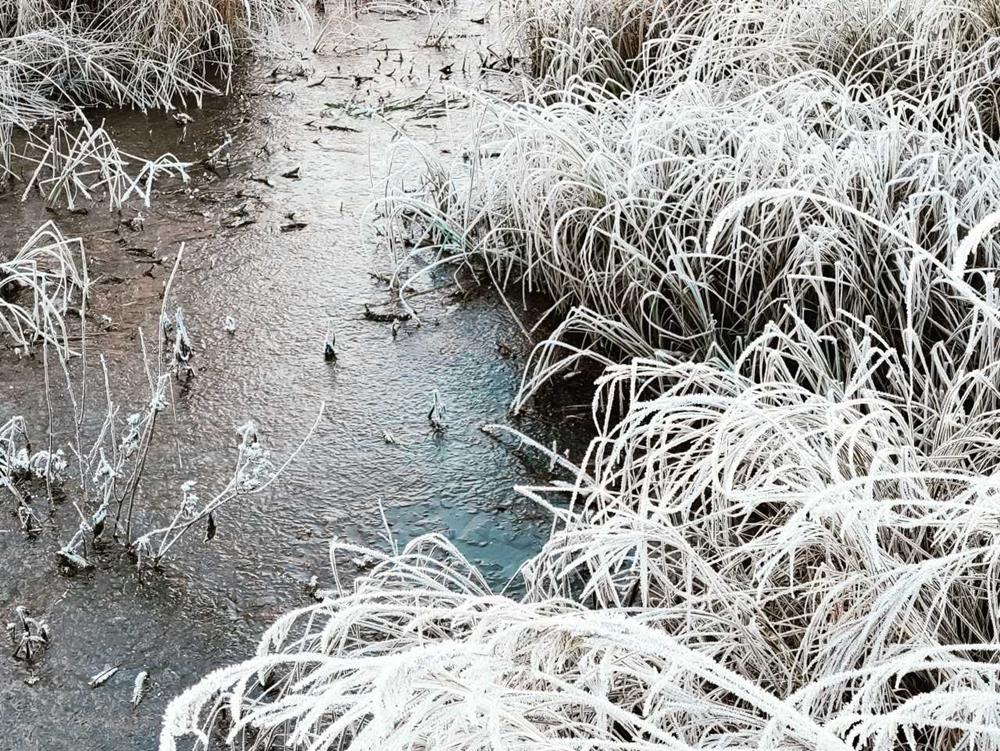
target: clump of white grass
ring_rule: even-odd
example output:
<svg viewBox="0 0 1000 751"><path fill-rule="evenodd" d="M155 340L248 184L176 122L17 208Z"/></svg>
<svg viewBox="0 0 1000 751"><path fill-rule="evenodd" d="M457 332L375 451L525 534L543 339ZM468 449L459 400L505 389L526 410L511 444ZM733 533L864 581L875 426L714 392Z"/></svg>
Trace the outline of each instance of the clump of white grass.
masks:
<svg viewBox="0 0 1000 751"><path fill-rule="evenodd" d="M740 92L771 83L805 69L789 31L776 28L799 3L771 0L749 3L738 0L609 0L556 1L514 0L510 14L513 42L527 63L528 72L540 79L540 85L550 99L556 100L577 82L593 84L605 94L622 95L653 87L670 87L696 80Z"/></svg>
<svg viewBox="0 0 1000 751"><path fill-rule="evenodd" d="M294 0L161 0L82 2L67 3L60 0L1 0L0 13L0 166L12 174L15 134L25 134L29 142L39 125L68 117L86 123L68 152L61 152L62 162L84 159L107 164L118 156L109 156L106 135L85 120L83 109L96 106L171 109L184 101L199 104L204 96L228 89L234 61L242 51L272 47L279 43L278 25L291 12L306 17L302 6ZM137 184L165 166L159 162L145 167L133 181ZM53 163L54 179L69 180ZM63 186L75 192L85 190L82 185Z"/></svg>
<svg viewBox="0 0 1000 751"><path fill-rule="evenodd" d="M550 96L580 81L599 85L605 93L631 93L637 90L674 88L696 80L726 90L733 99L816 68L834 75L857 99L877 100L889 108L903 104L942 130L961 129L968 135L983 134L997 138L995 84L1000 66L1000 7L992 0L879 0L706 0L700 3L689 0L584 0L580 2L517 0L510 10L514 36L532 74L541 77Z"/></svg>
<svg viewBox="0 0 1000 751"><path fill-rule="evenodd" d="M516 34L532 75L549 79L554 83L564 83L574 76L610 80L626 86L633 81L628 64L641 56L643 46L651 33L656 7L653 3L631 0L612 0L608 2L575 2L568 0L542 3L531 0L518 0L512 7L512 16L516 25Z"/></svg>
<svg viewBox="0 0 1000 751"><path fill-rule="evenodd" d="M664 633L655 624L655 613L591 612L566 599L524 604L490 592L480 576L446 540L429 535L413 541L398 556L387 558L340 597L288 613L268 630L254 660L216 672L174 701L166 713L160 749L175 751L178 736L192 735L198 748L210 748L214 722L225 716L224 741L250 750L272 747L320 749L341 748L532 749L752 747L843 750L850 747L796 708Z"/></svg>
<svg viewBox="0 0 1000 751"><path fill-rule="evenodd" d="M884 0L880 2L827 0L806 0L788 4L786 13L768 13L771 38L792 40L804 64L827 69L863 97L890 97L917 107L935 126L947 130L957 122L967 123L971 131L983 130L994 140L998 135L996 78L1000 69L1000 7L992 0L962 0L953 3L936 0Z"/></svg>
<svg viewBox="0 0 1000 751"><path fill-rule="evenodd" d="M32 454L24 419L19 415L8 420L0 426L0 490L12 498L16 506L17 515L23 531L30 536L37 533L41 529L39 517L26 497L19 491L16 483L24 476L32 473L32 467L44 467L44 463L36 460L36 456Z"/></svg>
<svg viewBox="0 0 1000 751"><path fill-rule="evenodd" d="M37 230L21 249L8 260L0 260L0 332L10 345L26 350L42 342L55 347L64 357L69 355L68 333L65 317L79 298L86 293L86 261L82 244L79 239L66 239L53 223L48 222Z"/></svg>
<svg viewBox="0 0 1000 751"><path fill-rule="evenodd" d="M995 691L996 650L1000 647L1000 615L994 605L998 531L996 459L982 463L980 451L996 452L994 407L957 413L932 413L926 405L881 393L871 381L886 352L859 341L858 359L845 381L818 392L789 381L768 380L758 366L769 358L777 368L813 369L808 343L797 349L768 345L735 368L713 363L671 365L644 359L609 368L600 381L595 416L599 433L573 488L569 509L554 509L561 521L543 551L523 572L531 600L564 595L599 608L640 608L670 634L788 701L807 699L810 716L858 748L995 748L997 721ZM990 377L992 366L941 385L960 400L971 383ZM525 491L541 500L567 495L565 484ZM938 428L922 436L925 417Z"/></svg>
<svg viewBox="0 0 1000 751"><path fill-rule="evenodd" d="M159 177L175 176L187 183L187 169L190 165L169 154L150 160L121 151L103 127L94 128L86 123L77 130L71 130L62 123L56 123L46 144L36 143L34 152L28 152L23 155L25 162L36 165L22 194L25 198L35 188L51 203L61 202L73 209L80 198L89 201L104 195L111 209L121 206L131 199L140 199L145 206L150 206L154 184Z"/></svg>
<svg viewBox="0 0 1000 751"><path fill-rule="evenodd" d="M953 144L945 134L911 127L908 117L856 102L814 76L793 79L742 102L721 102L703 85L691 85L666 94L604 100L596 107L587 95L550 105L528 104L503 110L494 130L485 134L466 201L439 205L406 196L395 203L398 216L426 215L441 257L455 261L481 259L490 265L493 278L547 294L564 310L584 307L601 322L600 333L635 342L630 354L647 354L651 348L699 358L718 351L732 358L769 323L796 313L817 328L847 316L869 324L893 346L901 346L905 328L927 345L949 334L966 307L936 283L927 259L962 268L970 285L986 289L999 256L998 240L988 232L960 258L961 240L993 211L1000 188L1000 160L985 149ZM899 301L914 295L928 302L910 321L901 319ZM564 326L580 328L581 316L575 313Z"/></svg>

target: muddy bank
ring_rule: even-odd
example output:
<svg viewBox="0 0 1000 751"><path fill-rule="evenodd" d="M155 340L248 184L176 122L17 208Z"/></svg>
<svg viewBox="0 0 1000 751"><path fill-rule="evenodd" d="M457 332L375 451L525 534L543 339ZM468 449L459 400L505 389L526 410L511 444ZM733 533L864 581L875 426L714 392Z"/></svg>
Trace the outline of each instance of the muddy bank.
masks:
<svg viewBox="0 0 1000 751"><path fill-rule="evenodd" d="M7 194L0 204L0 238L5 248L18 247L41 222L54 218L65 233L85 237L94 279L90 347L108 356L115 390L136 406L146 397L136 327L154 332L163 284L182 240L187 245L174 296L183 308L197 348L195 379L175 397L177 418L164 426L142 493L149 522L176 508L182 482L195 479L206 492L226 482L232 466L236 427L252 418L279 459L298 444L324 402L327 410L314 436L273 492L240 501L220 515L218 536L210 543L190 539L159 575L138 577L127 559L109 550L95 557L96 571L71 577L59 574L53 553L77 527L72 503L41 504L43 531L33 540L22 535L14 511L0 504L0 616L21 604L48 619L52 646L36 665L0 658L0 716L13 731L0 740L0 750L153 749L165 701L209 670L246 655L268 621L306 598L305 585L313 575L329 585L327 543L334 535L382 547L381 501L393 533L403 540L425 531L443 531L500 583L545 539L547 516L517 496L512 485L537 479L546 471L481 433L483 423L504 421L528 348L506 311L486 289L452 287L448 274L426 283L443 289L417 298L423 326L403 325L393 336L392 324L365 319L364 305L384 302L391 259L375 234L360 227L395 148L409 136L437 154L454 152L475 123L454 89L508 86L506 79L480 71L479 56L494 34L476 7L463 7L445 31L443 19L360 18L353 51L343 40L324 55L300 52L262 63L243 75L232 98L212 101L184 127L169 116L125 113L107 119L126 151L151 154L168 150L195 161L233 138L215 169L193 168L191 185L166 184L150 209L132 207L118 216L86 203L87 213L46 209L42 202ZM37 436L44 433L46 411L40 361L1 353L0 420L22 413ZM543 440L566 445L587 424L571 399L517 425ZM426 415L435 388L448 406L450 428L444 436L431 436ZM136 712L129 707L133 679L141 669L151 672L151 688ZM325 362L321 344L331 324L337 332L338 361ZM99 688L88 688L88 679L109 664L120 671ZM66 399L55 396L56 423L68 416ZM238 322L232 336L224 328L227 315Z"/></svg>

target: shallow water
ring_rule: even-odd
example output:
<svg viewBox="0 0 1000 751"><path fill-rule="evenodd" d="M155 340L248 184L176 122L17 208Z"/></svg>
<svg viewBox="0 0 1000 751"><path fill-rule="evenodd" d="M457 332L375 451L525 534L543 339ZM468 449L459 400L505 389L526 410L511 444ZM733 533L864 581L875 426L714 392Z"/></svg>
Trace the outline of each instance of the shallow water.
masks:
<svg viewBox="0 0 1000 751"><path fill-rule="evenodd" d="M371 274L388 272L393 261L363 220L395 148L408 136L447 158L475 126L474 110L457 106L439 118L438 101L461 102L453 90L509 86L503 78L480 74L478 58L495 31L474 21L484 13L462 6L447 29L453 38L440 49L424 45L443 30L443 19L395 19L364 15L358 20L373 48L348 55L295 53L242 75L233 98L207 102L185 133L166 115L118 114L107 122L127 150L148 155L168 151L198 159L232 133L231 168L217 177L196 168L191 189L165 183L138 231L116 227L118 217L97 206L83 216L6 196L0 203L0 248L17 248L41 222L54 217L65 234L85 237L95 284L91 317L111 316L112 330L91 329L90 349L109 357L114 389L138 408L145 396L136 328L154 333L163 285L182 239L188 243L173 297L182 306L197 346L195 379L176 400L177 421L164 426L143 490L141 526L175 510L182 482L195 478L203 495L227 482L235 455L234 428L252 418L279 459L303 437L324 401L327 409L314 436L273 492L238 501L219 516L219 536L210 543L190 538L160 572L140 579L126 558L107 551L95 557L96 570L76 577L59 573L53 554L77 526L71 503L40 504L45 528L36 539L25 539L12 510L0 504L0 618L20 604L49 621L53 643L35 666L0 655L0 751L155 749L161 711L169 699L211 669L248 655L264 627L282 611L306 602L303 586L313 574L329 587L328 541L335 536L384 547L379 501L397 540L432 531L444 532L500 585L545 538L549 519L512 490L515 483L541 480L546 468L481 433L481 424L512 421L505 414L524 367L527 345L505 308L487 291L456 297L451 287L414 299L424 325L406 325L394 340L388 325L364 320L363 305L387 300L386 287ZM13 414L25 414L35 435L43 435L46 417L41 363L0 350L0 424ZM580 458L573 436L587 433L582 409L570 398L514 425L547 443L554 439ZM440 392L449 409L450 430L442 438L430 435L426 417L433 388ZM152 687L137 711L129 707L133 679L140 669L151 672ZM337 333L339 360L334 366L324 361L321 344L331 322ZM96 689L87 680L107 665L120 665L118 674ZM254 223L234 229L232 209L245 204ZM345 111L344 102L382 108L378 116ZM54 396L56 424L67 423L67 401ZM290 212L307 225L299 231L281 232ZM239 320L234 337L223 330L227 314ZM390 104L418 98L418 106L398 109ZM385 443L382 431L391 431L398 444ZM280 177L298 166L299 179ZM426 284L447 284L447 274Z"/></svg>

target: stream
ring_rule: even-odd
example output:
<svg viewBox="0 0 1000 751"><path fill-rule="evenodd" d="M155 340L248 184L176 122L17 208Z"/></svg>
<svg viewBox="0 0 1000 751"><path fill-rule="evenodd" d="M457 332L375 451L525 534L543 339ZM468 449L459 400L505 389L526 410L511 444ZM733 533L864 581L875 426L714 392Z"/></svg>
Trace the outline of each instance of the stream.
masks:
<svg viewBox="0 0 1000 751"><path fill-rule="evenodd" d="M165 180L149 208L133 206L119 214L86 201L87 213L48 208L36 197L22 203L19 189L0 199L0 252L15 250L46 220L85 240L94 285L89 304L89 357L106 356L114 392L135 410L148 397L137 329L154 338L164 284L182 242L186 248L171 298L182 308L194 341L196 374L185 389L175 384L173 409L150 456L137 523L148 524L177 508L182 483L193 479L204 495L227 482L236 456L236 427L252 419L277 461L295 449L326 404L315 432L274 489L234 501L221 512L214 541L194 533L158 571L139 575L128 558L108 548L93 556L94 570L73 575L60 571L54 553L75 530L78 518L70 500L39 501L43 530L31 540L21 531L15 510L0 500L0 619L22 605L49 622L52 644L34 664L0 653L0 751L144 751L156 749L160 718L167 701L211 670L250 655L263 629L282 612L309 602L305 584L315 575L323 588L332 586L328 543L335 537L386 549L385 520L398 543L425 532L443 532L500 587L545 540L552 519L514 491L515 484L545 481L547 462L481 432L484 423L504 422L579 459L589 424L583 396L566 396L516 420L506 414L531 348L497 294L465 274L460 290L447 270L420 281L422 294L412 299L422 325L366 321L363 306L385 304L394 260L369 220L390 165L413 162L412 140L435 157L456 158L476 123L476 110L460 92L510 89L508 77L480 69L497 33L476 5L459 6L449 18L364 14L347 34L330 33L320 54L297 42L279 59L262 60L237 76L232 95L184 110L194 119L185 128L167 113L106 114L108 128L127 152L152 156L168 151L195 162L232 136L228 169L192 168L190 186ZM41 360L0 349L0 423L20 413L35 436L45 436L47 410ZM427 417L435 389L448 407L449 430L432 436ZM66 428L72 409L57 383L51 401L55 423ZM151 674L150 690L136 710L130 706L133 679L143 669ZM325 362L322 343L331 325L336 332L338 361ZM109 665L120 668L106 683L91 689L88 679ZM99 419L101 382L92 376L91 409ZM235 334L225 331L226 316L237 320Z"/></svg>

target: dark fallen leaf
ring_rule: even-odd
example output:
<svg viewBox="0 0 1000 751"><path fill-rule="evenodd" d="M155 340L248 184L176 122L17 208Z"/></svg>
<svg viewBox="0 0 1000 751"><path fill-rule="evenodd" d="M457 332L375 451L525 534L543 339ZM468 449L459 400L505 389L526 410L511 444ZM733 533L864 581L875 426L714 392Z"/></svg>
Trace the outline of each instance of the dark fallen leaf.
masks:
<svg viewBox="0 0 1000 751"><path fill-rule="evenodd" d="M366 320L383 323L402 322L410 320L411 316L409 313L402 312L373 310L368 304L364 304L364 316Z"/></svg>

